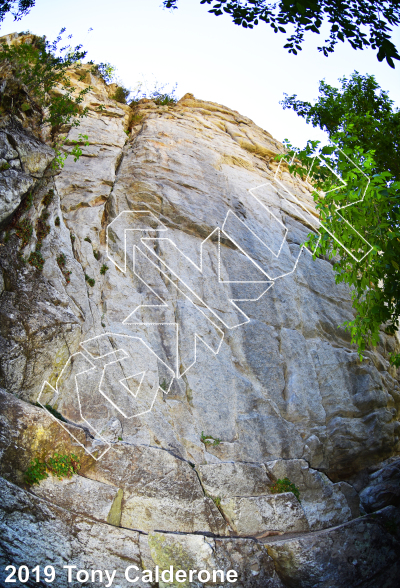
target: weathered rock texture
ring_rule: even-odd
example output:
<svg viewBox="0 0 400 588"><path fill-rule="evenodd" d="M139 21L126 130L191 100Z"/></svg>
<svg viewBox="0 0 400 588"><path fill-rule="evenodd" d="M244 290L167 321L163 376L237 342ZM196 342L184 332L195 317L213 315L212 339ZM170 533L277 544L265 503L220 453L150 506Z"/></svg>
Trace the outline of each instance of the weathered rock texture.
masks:
<svg viewBox="0 0 400 588"><path fill-rule="evenodd" d="M237 569L240 587L394 587L399 553L398 531L399 378L386 357L400 342L382 332L378 348L368 351L362 364L341 324L352 317L351 298L345 286L336 286L330 262L298 252L317 217L309 190L283 168L276 177L275 154L283 152L282 145L244 116L225 107L186 95L174 106L159 106L146 99L133 108L114 102L111 90L84 65L85 80L73 79L77 87L93 86L85 98L90 113L78 129L69 130L69 140L87 133L90 144L76 164L70 157L61 172L50 170L51 150L30 133L27 121L6 120L0 130L0 156L11 165L0 173L3 218L10 224L14 210L36 228L24 249L11 224L5 225L0 249L1 287L0 379L1 391L2 563L89 567L123 570L128 562L141 568L179 566L198 569ZM51 478L29 488L24 485L24 472L33 458L47 459L55 452L79 454L83 465L78 475L62 480ZM49 230L40 249L45 260L42 272L23 262L36 247L39 217L45 211ZM300 502L290 493L272 494L274 482L287 477L300 489ZM38 400L60 412L67 422L60 422L41 406L33 406ZM302 202L309 215L285 192L285 186ZM32 206L23 208L27 191L33 194ZM64 253L65 265L56 261Z"/></svg>

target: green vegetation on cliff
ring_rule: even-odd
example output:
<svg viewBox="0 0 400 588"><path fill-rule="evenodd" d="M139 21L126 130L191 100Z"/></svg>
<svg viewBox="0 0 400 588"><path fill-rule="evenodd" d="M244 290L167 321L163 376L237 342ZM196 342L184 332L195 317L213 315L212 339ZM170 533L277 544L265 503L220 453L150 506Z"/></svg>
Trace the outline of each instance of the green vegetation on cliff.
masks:
<svg viewBox="0 0 400 588"><path fill-rule="evenodd" d="M56 453L45 462L40 462L38 458L31 462L25 473L24 478L25 482L29 485L37 484L42 480L48 478L48 472L60 480L66 477L70 478L74 474L78 472L80 468L80 459L74 454L64 455Z"/></svg>
<svg viewBox="0 0 400 588"><path fill-rule="evenodd" d="M296 158L289 167L290 171L304 178L309 177L313 183L314 195L321 222L321 239L315 234L310 235L307 244L314 252L314 256L321 254L333 259L336 283L345 282L351 287L355 319L345 323L361 356L367 345L377 345L380 337L380 329L383 324L386 334L395 335L400 317L400 166L398 154L400 146L400 112L371 75L362 76L356 72L349 78L341 79L341 89L334 88L322 81L320 85L321 95L314 105L296 100L296 96L286 97L282 106L292 109L309 122L328 132L331 145L320 148L318 141L308 141L306 148L299 152L287 141L288 153L285 157ZM392 353L391 362L400 366L400 354Z"/></svg>

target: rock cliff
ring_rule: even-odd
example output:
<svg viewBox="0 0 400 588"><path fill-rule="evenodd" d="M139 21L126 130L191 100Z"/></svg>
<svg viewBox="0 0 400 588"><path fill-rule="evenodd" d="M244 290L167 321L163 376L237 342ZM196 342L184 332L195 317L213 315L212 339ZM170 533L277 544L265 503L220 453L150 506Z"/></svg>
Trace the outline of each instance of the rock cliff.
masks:
<svg viewBox="0 0 400 588"><path fill-rule="evenodd" d="M113 90L83 65L73 84L93 87L84 100L90 111L79 128L67 129L69 143L86 133L90 140L77 163L69 156L62 170L54 171L46 129L37 130L26 115L2 118L0 130L0 173L2 240L0 248L1 470L2 479L1 561L4 565L66 565L123 570L128 562L141 568L236 569L241 587L394 587L400 573L399 456L400 377L386 359L400 341L381 332L380 344L360 362L341 323L353 317L349 290L336 284L329 259L313 259L300 245L317 225L310 189L273 160L284 147L246 117L226 107L186 95L174 106L160 106L146 99L131 108L112 99ZM28 488L23 475L33 458L48 459L56 452L78 454L82 464L79 474L60 480L52 476ZM300 500L291 492L273 493L273 485L286 477L299 488ZM43 269L27 263L40 240ZM31 235L23 233L25 219L32 228ZM181 582L180 586L201 586L200 582ZM61 576L53 586L68 586ZM130 586L121 576L118 586Z"/></svg>

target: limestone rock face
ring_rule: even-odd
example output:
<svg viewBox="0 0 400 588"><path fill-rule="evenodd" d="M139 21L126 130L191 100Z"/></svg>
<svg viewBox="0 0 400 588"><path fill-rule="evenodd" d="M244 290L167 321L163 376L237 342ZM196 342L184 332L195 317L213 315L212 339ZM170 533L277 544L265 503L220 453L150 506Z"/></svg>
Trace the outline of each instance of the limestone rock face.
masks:
<svg viewBox="0 0 400 588"><path fill-rule="evenodd" d="M360 500L362 508L368 513L376 511L389 505L400 506L400 459L394 459L383 465L383 467L370 474L369 478L363 489L360 493Z"/></svg>
<svg viewBox="0 0 400 588"><path fill-rule="evenodd" d="M79 128L70 129L66 145L85 133L90 139L77 163L69 156L62 170L50 171L52 149L18 126L13 132L0 128L0 156L11 166L0 173L4 227L0 249L0 368L1 402L0 471L3 478L3 561L8 563L47 562L47 553L54 552L54 566L68 561L84 568L101 559L103 568L122 570L127 562L142 568L178 566L238 571L240 587L371 586L387 556L386 587L390 588L398 550L396 501L383 501L386 480L396 481L397 470L382 470L399 455L400 375L388 364L388 353L399 347L399 340L382 332L378 348L368 351L362 364L342 324L353 317L350 293L344 285L336 285L331 264L325 259L314 260L301 246L310 231L317 229L317 216L309 188L273 160L284 146L247 118L223 106L186 95L174 106L159 106L149 100L130 107L112 100L112 91L84 65L71 79L77 88L92 87L83 99L90 112ZM47 460L54 452L78 454L82 465L78 475L62 480L51 478L29 488L24 485L24 473L33 459ZM26 244L17 236L11 215L19 205L17 214L34 228ZM300 502L291 492L276 494L270 488L285 477L299 488ZM26 262L41 241L42 271ZM31 553L26 547L40 527L40 537ZM359 517L360 512L379 511L378 518ZM369 532L371 539L361 548L356 541ZM32 206L25 206L27 190L32 192ZM370 480L371 468L382 472Z"/></svg>
<svg viewBox="0 0 400 588"><path fill-rule="evenodd" d="M26 131L16 120L5 117L0 123L0 223L9 218L19 205L22 199L43 175L46 169L55 156L53 150Z"/></svg>
<svg viewBox="0 0 400 588"><path fill-rule="evenodd" d="M236 497L221 501L221 507L234 531L240 535L261 535L270 531L287 532L296 532L307 531L309 528L304 512L295 496L290 492L254 497Z"/></svg>
<svg viewBox="0 0 400 588"><path fill-rule="evenodd" d="M351 512L358 507L351 502L351 486L343 482L333 484L326 475L310 468L305 460L277 460L266 464L267 470L275 479L289 478L297 487L301 495L301 503L311 530L317 530L328 527L332 527L345 522L358 515L360 511Z"/></svg>
<svg viewBox="0 0 400 588"><path fill-rule="evenodd" d="M315 587L348 586L372 588L376 586L394 588L398 582L400 553L398 539L399 512L393 507L386 507L373 518L369 516L357 519L339 527L289 540L267 540L266 546L269 554L273 557L277 570L285 585L308 588ZM392 529L392 533L385 533L385 526Z"/></svg>

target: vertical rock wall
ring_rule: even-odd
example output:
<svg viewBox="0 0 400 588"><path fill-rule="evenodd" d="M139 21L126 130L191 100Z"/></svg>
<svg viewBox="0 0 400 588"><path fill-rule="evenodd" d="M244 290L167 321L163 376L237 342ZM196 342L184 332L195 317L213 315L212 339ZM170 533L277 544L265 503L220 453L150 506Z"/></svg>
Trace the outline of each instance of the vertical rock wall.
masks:
<svg viewBox="0 0 400 588"><path fill-rule="evenodd" d="M68 131L69 142L86 133L90 140L78 162L69 157L63 169L55 174L49 166L51 151L23 128L25 121L3 121L2 156L11 161L0 180L4 195L3 241L0 250L2 275L0 347L2 398L1 472L4 477L3 560L10 563L29 557L19 538L31 533L35 558L46 562L49 545L68 545L54 554L57 561L89 566L96 550L105 567L120 566L127 558L141 567L189 565L239 570L239 586L375 586L377 574L390 587L398 570L393 566L398 558L396 495L400 392L398 376L386 357L400 342L382 331L380 344L361 363L341 324L352 317L351 298L345 286L335 284L331 263L323 258L314 260L301 247L309 231L318 225L309 189L273 161L283 146L247 118L223 106L185 95L176 106L160 106L144 99L133 109L110 98L112 91L84 65L85 80L73 82L93 89L84 97L90 113L79 128ZM55 450L79 453L83 464L78 476L60 481L53 477L27 489L22 475L33 458L48 459ZM25 262L40 238L40 221L48 226L42 239L43 271ZM18 206L18 219L28 219L35 231L24 245L11 215ZM273 493L275 481L288 477L300 491L300 503L292 492ZM391 495L382 497L379 483L391 478ZM43 407L47 403L65 417L59 422ZM357 536L369 536L369 544L356 548ZM47 521L35 540L38 521ZM351 559L342 537L352 545ZM334 563L327 563L333 548Z"/></svg>

